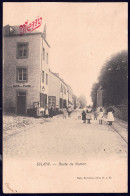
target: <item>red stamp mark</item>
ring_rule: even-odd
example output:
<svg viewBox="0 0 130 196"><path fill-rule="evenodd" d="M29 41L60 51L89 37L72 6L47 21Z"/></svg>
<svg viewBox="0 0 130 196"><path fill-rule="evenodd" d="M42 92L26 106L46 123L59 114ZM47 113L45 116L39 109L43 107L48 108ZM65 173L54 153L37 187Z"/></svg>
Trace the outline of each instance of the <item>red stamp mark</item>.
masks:
<svg viewBox="0 0 130 196"><path fill-rule="evenodd" d="M38 18L33 21L34 22L28 23L28 19L25 23L25 24L19 26L20 34L22 35L27 32L31 32L35 30L36 29L41 26L42 22L42 17L36 17Z"/></svg>

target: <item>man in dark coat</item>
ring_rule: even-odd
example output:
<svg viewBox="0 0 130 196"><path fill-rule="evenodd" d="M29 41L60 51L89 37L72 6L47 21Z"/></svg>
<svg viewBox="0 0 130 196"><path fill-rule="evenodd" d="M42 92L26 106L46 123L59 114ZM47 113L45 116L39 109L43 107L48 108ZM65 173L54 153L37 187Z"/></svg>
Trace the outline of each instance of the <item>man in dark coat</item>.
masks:
<svg viewBox="0 0 130 196"><path fill-rule="evenodd" d="M83 109L82 116L83 123L86 123L86 113Z"/></svg>

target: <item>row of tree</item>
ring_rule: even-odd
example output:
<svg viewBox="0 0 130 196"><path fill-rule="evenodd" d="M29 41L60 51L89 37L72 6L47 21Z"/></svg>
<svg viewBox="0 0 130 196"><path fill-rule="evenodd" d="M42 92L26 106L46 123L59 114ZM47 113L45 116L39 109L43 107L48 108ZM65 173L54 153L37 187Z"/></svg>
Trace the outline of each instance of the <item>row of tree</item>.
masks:
<svg viewBox="0 0 130 196"><path fill-rule="evenodd" d="M103 93L103 105L105 106L112 105L116 105L127 104L128 102L128 52L126 51L121 51L121 52L111 57L105 64L102 68L100 74L98 78L98 82L93 84L91 91L91 98L93 102L93 106L96 107L97 105L97 91L100 86L102 87Z"/></svg>

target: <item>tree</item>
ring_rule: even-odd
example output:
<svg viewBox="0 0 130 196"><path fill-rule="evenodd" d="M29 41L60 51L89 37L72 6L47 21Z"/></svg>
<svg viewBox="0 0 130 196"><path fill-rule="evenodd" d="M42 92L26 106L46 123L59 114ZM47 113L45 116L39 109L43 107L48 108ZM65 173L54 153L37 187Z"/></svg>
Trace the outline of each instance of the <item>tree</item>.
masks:
<svg viewBox="0 0 130 196"><path fill-rule="evenodd" d="M113 56L110 60L106 62L105 67L104 65L102 69L99 78L99 82L102 87L104 90L104 104L109 105L117 105L121 104L123 100L127 99L128 93L128 53L127 51L123 51Z"/></svg>
<svg viewBox="0 0 130 196"><path fill-rule="evenodd" d="M93 85L91 92L91 96L93 101L96 107L96 92L100 85L103 89L103 99L104 105L118 105L123 103L127 103L128 99L128 52L126 51L121 51L121 52L111 57L105 64L102 68L99 76L98 79L99 82Z"/></svg>
<svg viewBox="0 0 130 196"><path fill-rule="evenodd" d="M80 104L80 108L84 108L86 106L87 102L86 97L84 95L80 95L78 98L78 100Z"/></svg>

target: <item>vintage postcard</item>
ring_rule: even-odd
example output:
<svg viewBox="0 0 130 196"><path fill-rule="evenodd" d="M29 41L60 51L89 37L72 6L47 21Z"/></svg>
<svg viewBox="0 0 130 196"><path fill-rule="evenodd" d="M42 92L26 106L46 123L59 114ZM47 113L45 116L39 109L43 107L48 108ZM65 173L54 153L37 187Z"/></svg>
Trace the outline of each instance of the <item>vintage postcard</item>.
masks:
<svg viewBox="0 0 130 196"><path fill-rule="evenodd" d="M128 188L128 82L128 4L124 2L75 3L61 2L4 2L3 7L3 118L3 193L128 193Z"/></svg>

